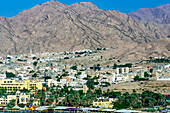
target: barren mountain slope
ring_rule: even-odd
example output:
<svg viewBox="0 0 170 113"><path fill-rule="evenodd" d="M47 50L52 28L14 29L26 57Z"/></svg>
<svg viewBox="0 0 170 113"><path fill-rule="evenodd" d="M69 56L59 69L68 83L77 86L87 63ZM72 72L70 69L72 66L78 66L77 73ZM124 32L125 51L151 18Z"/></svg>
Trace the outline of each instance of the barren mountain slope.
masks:
<svg viewBox="0 0 170 113"><path fill-rule="evenodd" d="M122 59L124 61L132 61L140 59L145 59L151 57L162 57L160 56L169 57L170 55L170 39L163 39L155 41L148 43L142 44L136 47L135 47L129 51L125 52L124 53L120 55L120 59Z"/></svg>
<svg viewBox="0 0 170 113"><path fill-rule="evenodd" d="M92 49L96 49L98 47L105 47L114 48L124 52L124 51L128 50L129 51L133 48L138 46L144 43L149 43L161 39L166 39L169 34L166 30L162 30L152 25L146 24L145 25L136 20L134 20L126 14L121 13L117 11L106 11L99 9L94 5L90 3L86 2L79 3L68 6L55 1L51 1L34 7L28 10L25 10L17 15L11 18L7 18L1 17L0 20L0 55L9 54L13 54L28 53L31 49L33 52L58 51L71 50L88 48Z"/></svg>
<svg viewBox="0 0 170 113"><path fill-rule="evenodd" d="M155 8L142 8L134 12L129 13L128 15L135 19L136 19L142 22L142 23L146 23L148 22L158 26L158 27L165 28L170 30L170 4L165 4L167 5L163 5Z"/></svg>

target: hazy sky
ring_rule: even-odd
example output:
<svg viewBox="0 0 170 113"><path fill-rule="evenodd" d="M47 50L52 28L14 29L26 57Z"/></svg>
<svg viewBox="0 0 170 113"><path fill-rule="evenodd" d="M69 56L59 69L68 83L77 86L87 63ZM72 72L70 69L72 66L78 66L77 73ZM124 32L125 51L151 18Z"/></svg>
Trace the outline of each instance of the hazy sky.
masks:
<svg viewBox="0 0 170 113"><path fill-rule="evenodd" d="M129 13L129 12L138 10L140 8L153 8L162 5L170 3L170 0L57 0L60 2L64 4L70 5L71 4L81 2L91 2L97 6L98 8L106 10L118 10L123 13ZM0 16L10 17L14 16L20 12L26 9L28 9L34 6L51 0L0 0Z"/></svg>

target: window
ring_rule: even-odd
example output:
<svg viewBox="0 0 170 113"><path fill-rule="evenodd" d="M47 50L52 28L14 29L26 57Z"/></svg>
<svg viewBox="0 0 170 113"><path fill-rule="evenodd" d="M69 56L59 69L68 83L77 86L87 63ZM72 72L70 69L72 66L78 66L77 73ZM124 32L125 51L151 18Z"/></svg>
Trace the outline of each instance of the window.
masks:
<svg viewBox="0 0 170 113"><path fill-rule="evenodd" d="M124 70L125 74L126 72L126 67Z"/></svg>
<svg viewBox="0 0 170 113"><path fill-rule="evenodd" d="M120 75L122 73L122 69L120 67L119 71Z"/></svg>

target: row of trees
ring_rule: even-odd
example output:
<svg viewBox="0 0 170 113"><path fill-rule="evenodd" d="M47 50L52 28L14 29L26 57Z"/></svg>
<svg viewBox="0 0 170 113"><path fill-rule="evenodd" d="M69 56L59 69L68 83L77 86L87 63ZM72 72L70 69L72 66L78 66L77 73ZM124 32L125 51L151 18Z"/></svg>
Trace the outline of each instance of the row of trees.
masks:
<svg viewBox="0 0 170 113"><path fill-rule="evenodd" d="M159 93L155 93L151 91L147 90L140 94L141 93L136 93L136 91L134 89L132 94L130 94L127 92L123 94L120 92L114 92L113 90L111 91L108 89L107 91L103 91L99 88L92 91L89 89L86 94L85 92L84 94L83 90L76 91L71 88L69 91L69 87L65 87L65 88L58 89L48 88L47 90L52 93L51 94L48 100L49 103L53 103L55 99L57 101L59 97L64 97L61 102L57 103L60 105L71 106L77 106L75 107L81 106L88 107L92 105L92 102L97 100L97 97L102 97L117 98L117 101L112 104L114 104L114 108L117 109L136 108L146 107L159 106L165 106L169 103L167 103L165 95L163 95ZM45 101L45 91L39 91L36 96L36 97L40 99L41 103L41 105L44 105Z"/></svg>
<svg viewBox="0 0 170 113"><path fill-rule="evenodd" d="M83 92L83 90L76 91L71 88L67 87L61 88L62 89L55 88L57 89L49 88L47 85L46 87L46 91L42 90L39 90L36 95L32 95L31 97L33 97L33 96L39 100L41 106L45 105L48 103L50 106L55 100L58 105L73 106L77 107L79 106L88 107L92 105L93 101L96 101L98 97L104 97L113 98L117 98L117 101L113 102L114 106L114 109L118 109L135 108L147 107L160 106L166 106L170 104L166 100L166 96L159 93L155 93L151 91L147 90L140 94L141 93L136 93L136 91L134 89L132 94L130 94L127 92L123 94L120 92L116 92L112 90L102 91L101 88L93 90L88 89L86 93ZM14 100L7 105L10 107L14 106ZM4 90L0 90L1 94L5 94L6 91ZM28 92L28 90L27 89L23 89L22 92ZM32 99L31 98L30 103L33 103L34 100ZM62 101L59 101L59 98L62 98ZM48 96L48 99L45 98Z"/></svg>
<svg viewBox="0 0 170 113"><path fill-rule="evenodd" d="M170 61L170 59L168 57L167 59L165 58L158 59L160 58L155 59L152 57L149 58L151 59L147 62L160 63L169 63Z"/></svg>
<svg viewBox="0 0 170 113"><path fill-rule="evenodd" d="M96 94L92 94L94 93L90 90L89 89L85 95L85 92L84 94L82 90L78 91L70 90L68 96L67 94L63 100L63 104L66 105L70 106L74 106L79 107L77 106L82 106L86 107L91 105L93 101L97 99L97 95Z"/></svg>
<svg viewBox="0 0 170 113"><path fill-rule="evenodd" d="M131 94L130 94L127 92L120 96L118 96L118 100L114 103L114 108L117 109L135 108L147 107L160 106L167 106L168 103L167 103L165 95L163 95L159 93L155 93L151 91L147 90L148 91L144 91L141 95L140 93L135 93L135 91Z"/></svg>
<svg viewBox="0 0 170 113"><path fill-rule="evenodd" d="M93 101L97 99L97 95L95 94L90 90L87 91L87 93L84 93L83 90L76 91L71 88L69 91L69 87L67 87L59 89L55 89L51 88L51 89L47 87L47 92L50 92L50 95L47 101L46 101L45 100L46 96L46 92L42 90L37 92L36 96L34 96L38 99L40 99L40 105L45 105L46 102L49 102L47 103L52 104L55 100L59 105L74 106L90 106ZM58 102L59 97L62 98L62 101Z"/></svg>

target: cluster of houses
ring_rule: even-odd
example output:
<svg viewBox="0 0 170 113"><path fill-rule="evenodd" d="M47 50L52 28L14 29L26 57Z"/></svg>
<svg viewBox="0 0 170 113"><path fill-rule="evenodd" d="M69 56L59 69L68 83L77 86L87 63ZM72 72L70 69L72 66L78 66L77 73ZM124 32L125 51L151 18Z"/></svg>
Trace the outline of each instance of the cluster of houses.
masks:
<svg viewBox="0 0 170 113"><path fill-rule="evenodd" d="M28 54L14 55L8 55L4 57L0 57L0 90L2 91L5 89L6 92L17 92L12 95L12 94L0 97L0 105L3 106L7 105L12 99L15 99L17 104L23 103L24 104L28 103L31 99L34 99L33 105L39 105L38 100L37 100L29 95L36 93L37 90L41 90L47 86L51 88L54 87L62 88L65 86L69 86L76 90L82 90L86 93L88 89L86 85L87 80L85 79L89 74L92 78L97 76L97 81L99 84L94 87L101 87L106 85L103 83L109 83L110 85L115 84L126 81L133 81L134 77L138 75L144 78L144 72L148 72L152 77L156 77L158 80L165 79L169 80L170 76L170 65L157 65L153 67L131 67L133 68L127 67L117 67L114 69L111 67L105 67L97 66L101 69L97 69L93 68L95 67L78 65L64 64L63 65L62 60L67 60L67 59L79 57L79 55L85 57L89 54L93 54L91 50L81 50L79 51L71 52L43 53L32 54L32 53ZM112 100L107 99L103 99L103 103L93 102L94 105L99 106L103 106L112 107ZM22 89L26 89L30 91L30 94L22 93ZM153 71L149 70L153 69Z"/></svg>

